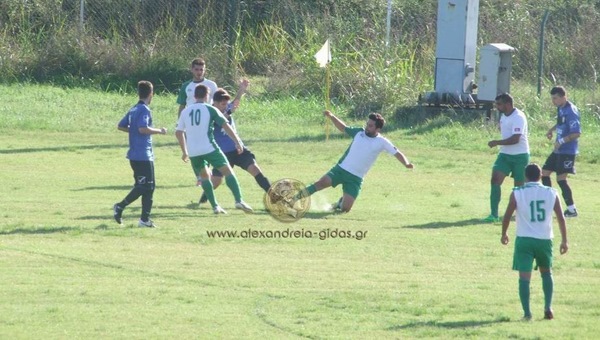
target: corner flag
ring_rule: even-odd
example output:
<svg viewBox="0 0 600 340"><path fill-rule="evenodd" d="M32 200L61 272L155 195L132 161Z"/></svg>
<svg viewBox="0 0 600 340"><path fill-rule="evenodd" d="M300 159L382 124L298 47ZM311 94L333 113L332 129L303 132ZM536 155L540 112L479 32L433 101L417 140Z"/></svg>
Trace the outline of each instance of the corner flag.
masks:
<svg viewBox="0 0 600 340"><path fill-rule="evenodd" d="M315 58L317 62L321 68L326 67L326 66L330 61L331 63L331 53L329 39L326 40L326 41L319 51L315 54Z"/></svg>

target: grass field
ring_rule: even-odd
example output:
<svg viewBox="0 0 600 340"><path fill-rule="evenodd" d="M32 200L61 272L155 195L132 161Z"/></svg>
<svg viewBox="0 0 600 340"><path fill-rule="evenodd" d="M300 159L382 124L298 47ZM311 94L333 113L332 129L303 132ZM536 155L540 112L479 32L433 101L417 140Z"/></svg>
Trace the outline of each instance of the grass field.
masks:
<svg viewBox="0 0 600 340"><path fill-rule="evenodd" d="M517 290L517 273L511 270L512 246L500 245L500 224L481 224L478 220L488 214L490 168L497 152L484 145L498 134L482 122L438 125L439 119L410 128L392 127L386 134L417 166L410 172L384 153L367 176L360 196L349 214L329 214L322 208L339 198L340 189L329 189L313 196L313 207L303 220L285 225L268 216L262 205L262 192L248 174L237 171L246 200L258 211L250 216L234 209L232 196L224 186L215 192L229 215L216 216L195 204L200 193L189 165L183 163L172 131L166 136L154 136L156 176L153 217L159 228L137 229L140 207L139 200L126 209L124 227L113 223L111 207L129 191L132 181L126 154L127 135L115 129L118 120L135 100L133 96L30 86L1 88L0 184L0 338L421 338L596 338L600 329L600 259L598 255L600 210L597 132L590 130L582 139L583 161L577 163L578 175L569 178L581 216L568 220L570 252L555 258L555 321L544 321L541 279L536 273L532 280L533 323L520 322L521 312ZM307 101L260 102L250 99L239 111L239 131L270 180L290 177L309 183L319 178L338 160L350 141L336 133L325 143L319 103ZM268 232L287 230L316 235L336 231L362 232L364 238L210 238L206 232L219 230ZM152 104L156 126L174 127L176 110L173 96L157 96ZM536 128L532 129L532 160L542 163L550 149ZM502 210L511 184L503 185ZM560 239L556 230L555 254ZM509 234L514 238L514 223Z"/></svg>

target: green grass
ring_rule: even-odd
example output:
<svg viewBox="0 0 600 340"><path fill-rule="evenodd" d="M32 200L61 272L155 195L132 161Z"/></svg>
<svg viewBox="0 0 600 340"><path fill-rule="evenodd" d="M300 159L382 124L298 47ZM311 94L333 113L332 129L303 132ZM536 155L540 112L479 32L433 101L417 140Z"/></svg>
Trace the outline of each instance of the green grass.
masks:
<svg viewBox="0 0 600 340"><path fill-rule="evenodd" d="M116 130L116 122L136 99L130 95L30 86L1 88L0 183L4 193L0 197L0 338L420 338L594 338L598 332L600 272L597 250L600 241L598 183L599 164L586 160L577 163L578 175L569 178L581 215L568 221L570 252L555 259L555 320L546 323L542 318L543 298L539 275L532 276L533 323L521 323L516 273L511 270L512 246L500 245L500 225L480 224L479 219L487 215L490 168L497 152L484 145L495 134L485 128L477 129L479 122L456 124L424 122L411 128L392 124L386 134L417 166L409 172L391 157L383 154L368 175L354 209L348 214L326 214L321 208L339 198L339 187L315 194L313 208L303 220L285 225L271 218L262 207L262 192L248 174L237 171L246 201L258 210L253 216L234 210L232 196L224 186L215 193L229 214L215 217L209 209L194 205L200 193L189 165L182 162L172 131L166 136L155 136L157 190L155 194L153 216L159 229L140 229L135 226L140 210L138 201L126 209L124 227L112 222L111 206L130 190L131 171L125 158L127 135ZM326 143L319 101L281 100L264 101L249 96L238 112L239 131L270 180L291 177L309 184L325 173L342 154L350 141L334 131ZM286 229L317 233L328 229L367 233L363 240L335 238L260 239L209 238L206 231L229 230L281 231ZM177 107L172 96L157 96L152 104L155 125L173 128ZM582 136L582 150L598 148L597 132L591 130ZM542 162L548 150L537 135L533 159ZM508 180L503 187L503 207L511 185ZM514 240L514 224L509 233Z"/></svg>

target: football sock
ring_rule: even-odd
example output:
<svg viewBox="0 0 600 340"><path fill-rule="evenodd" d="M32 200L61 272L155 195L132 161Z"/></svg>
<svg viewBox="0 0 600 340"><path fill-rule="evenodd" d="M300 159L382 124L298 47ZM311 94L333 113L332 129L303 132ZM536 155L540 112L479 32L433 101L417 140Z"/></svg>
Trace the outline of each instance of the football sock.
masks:
<svg viewBox="0 0 600 340"><path fill-rule="evenodd" d="M544 301L545 299L544 310L547 310L546 311L551 309L552 298L553 292L553 279L552 274L549 270L548 272L542 272L541 274L542 282L542 286L544 294Z"/></svg>
<svg viewBox="0 0 600 340"><path fill-rule="evenodd" d="M492 184L491 187L490 202L491 214L496 217L500 216L499 215L498 213L499 205L501 198L501 187L500 185Z"/></svg>
<svg viewBox="0 0 600 340"><path fill-rule="evenodd" d="M255 180L262 189L266 192L269 190L270 186L270 184L267 178L260 172L254 177L255 179Z"/></svg>
<svg viewBox="0 0 600 340"><path fill-rule="evenodd" d="M240 189L239 183L237 179L234 174L232 174L228 176L225 176L225 180L227 185L230 189L232 192L235 199L235 202L241 202L242 200L241 187ZM211 186L212 188L212 183Z"/></svg>
<svg viewBox="0 0 600 340"><path fill-rule="evenodd" d="M210 180L208 179L204 179L202 180L201 181L201 187L202 187L204 191L204 196L205 194L207 198L213 208L217 206L217 204L214 193L213 186Z"/></svg>
<svg viewBox="0 0 600 340"><path fill-rule="evenodd" d="M545 186L551 187L552 186L552 182L550 177L548 176L542 176L542 184Z"/></svg>
<svg viewBox="0 0 600 340"><path fill-rule="evenodd" d="M574 204L572 205L567 206L567 208L570 212L574 212L576 211L576 207Z"/></svg>
<svg viewBox="0 0 600 340"><path fill-rule="evenodd" d="M147 222L149 219L153 203L153 194L154 190L147 190L142 196L142 207L141 220L145 222Z"/></svg>
<svg viewBox="0 0 600 340"><path fill-rule="evenodd" d="M519 295L522 306L524 313L525 316L531 316L530 305L530 281L519 279Z"/></svg>
<svg viewBox="0 0 600 340"><path fill-rule="evenodd" d="M572 192L570 187L567 182L567 180L560 180L562 181L558 181L558 183L561 189L564 200L566 205L569 206L574 204L573 199Z"/></svg>

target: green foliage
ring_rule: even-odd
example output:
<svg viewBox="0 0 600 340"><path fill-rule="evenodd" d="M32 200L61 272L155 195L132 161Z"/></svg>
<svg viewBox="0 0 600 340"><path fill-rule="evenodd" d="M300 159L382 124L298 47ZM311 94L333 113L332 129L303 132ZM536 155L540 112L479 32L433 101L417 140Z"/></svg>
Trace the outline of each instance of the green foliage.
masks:
<svg viewBox="0 0 600 340"><path fill-rule="evenodd" d="M49 82L66 86L86 86L103 89L121 89L129 87L142 77L153 80L159 91L175 92L182 81L188 78L189 60L201 55L208 61L209 77L226 87L234 85L239 77L247 75L267 77L267 94L272 97L321 95L325 74L315 66L313 55L327 38L331 38L333 51L331 95L334 101L355 105L358 117L371 107L391 108L415 103L418 95L432 88L435 45L435 21L438 0L393 1L391 44L385 47L386 3L363 0L257 1L167 1L163 0L141 1L85 1L85 23L79 23L79 0L7 0L0 3L0 81L7 83L18 81ZM598 82L597 72L600 49L600 40L595 37L596 28L600 25L600 7L596 1L589 0L548 2L539 0L503 2L480 0L478 46L493 42L504 42L517 48L513 63L513 78L532 83L536 79L539 30L544 10L550 11L546 34L544 82L591 88Z"/></svg>

